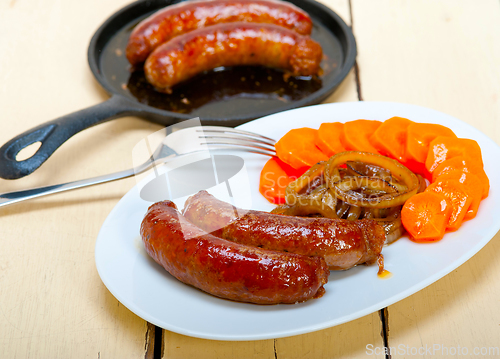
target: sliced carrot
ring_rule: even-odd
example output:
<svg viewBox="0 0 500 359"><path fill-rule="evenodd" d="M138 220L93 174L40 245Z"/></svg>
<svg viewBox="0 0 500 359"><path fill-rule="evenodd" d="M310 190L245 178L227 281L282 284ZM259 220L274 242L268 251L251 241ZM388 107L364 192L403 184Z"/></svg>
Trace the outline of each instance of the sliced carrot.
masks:
<svg viewBox="0 0 500 359"><path fill-rule="evenodd" d="M267 161L262 170L260 176L259 191L270 203L281 204L285 203L285 191L288 184L302 175L307 170L307 166L299 170L293 168L282 161L278 157L273 157Z"/></svg>
<svg viewBox="0 0 500 359"><path fill-rule="evenodd" d="M450 217L447 224L446 229L454 231L460 227L465 216L472 202L472 196L469 189L457 179L445 179L433 183L427 187L426 191L432 191L438 193L442 193L448 200L452 208Z"/></svg>
<svg viewBox="0 0 500 359"><path fill-rule="evenodd" d="M443 238L449 218L451 214L451 207L444 194L438 193L431 191L425 191L415 195L407 200L401 211L401 217L403 225L410 235L411 240L418 242L430 242L437 241Z"/></svg>
<svg viewBox="0 0 500 359"><path fill-rule="evenodd" d="M459 156L465 157L469 159L473 162L475 161L480 164L481 168L483 167L482 157L480 148L476 141L469 139L439 136L430 142L429 149L425 163L426 169L431 173L443 162L448 159Z"/></svg>
<svg viewBox="0 0 500 359"><path fill-rule="evenodd" d="M444 174L455 170L459 170L466 173L471 173L476 175L483 184L482 200L488 196L490 186L488 177L485 172L481 165L477 162L463 156L457 156L444 161L436 167L432 174L432 183L440 176Z"/></svg>
<svg viewBox="0 0 500 359"><path fill-rule="evenodd" d="M451 129L441 125L424 123L414 123L407 127L407 132L406 155L408 159L411 158L419 162L424 163L426 159L430 142L439 136L456 138L456 136Z"/></svg>
<svg viewBox="0 0 500 359"><path fill-rule="evenodd" d="M393 158L402 163L405 161L404 155L406 146L407 129L413 122L405 118L399 117L392 117L381 124L369 139L371 144L377 149L380 154Z"/></svg>
<svg viewBox="0 0 500 359"><path fill-rule="evenodd" d="M305 127L303 128L293 129L286 133L275 145L276 153L281 160L296 169L304 167L310 167L318 162L328 160L328 158L315 144L315 139L317 130Z"/></svg>
<svg viewBox="0 0 500 359"><path fill-rule="evenodd" d="M361 119L344 123L344 130L340 137L341 142L344 148L348 151L360 151L378 154L379 153L375 147L370 143L369 138L383 122L378 121Z"/></svg>
<svg viewBox="0 0 500 359"><path fill-rule="evenodd" d="M460 170L454 170L441 175L435 180L440 181L450 179L456 179L467 187L472 198L472 201L466 214L464 219L471 219L475 217L477 213L481 201L483 190L483 185L480 180L475 174L463 172Z"/></svg>
<svg viewBox="0 0 500 359"><path fill-rule="evenodd" d="M424 165L428 152L430 142L439 136L456 137L452 130L444 126L436 124L420 123L414 123L407 127L407 136L405 154L405 165L411 170L416 173L418 173L429 179L430 179L430 175Z"/></svg>
<svg viewBox="0 0 500 359"><path fill-rule="evenodd" d="M319 128L316 134L315 141L316 146L324 153L329 157L333 156L334 154L342 152L347 150L341 145L340 137L343 131L343 123L336 122L334 123L322 123Z"/></svg>

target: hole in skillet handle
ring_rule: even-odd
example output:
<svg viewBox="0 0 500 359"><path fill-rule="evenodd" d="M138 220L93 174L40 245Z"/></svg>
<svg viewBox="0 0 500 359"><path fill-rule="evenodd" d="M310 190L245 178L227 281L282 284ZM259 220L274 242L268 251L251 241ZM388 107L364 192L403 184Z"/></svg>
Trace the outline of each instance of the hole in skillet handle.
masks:
<svg viewBox="0 0 500 359"><path fill-rule="evenodd" d="M57 125L55 124L50 124L40 128L36 128L30 131L24 133L14 138L5 144L0 150L1 155L0 162L0 177L7 179L18 179L32 172L29 168L37 168L45 161L48 156L43 156L40 151L43 143L48 136L53 132ZM18 155L21 151L37 142L41 144L37 151L28 158L23 160L17 160Z"/></svg>
<svg viewBox="0 0 500 359"><path fill-rule="evenodd" d="M25 147L19 151L17 152L16 157L15 157L17 161L22 161L32 157L38 150L40 147L42 143L39 141L37 141Z"/></svg>

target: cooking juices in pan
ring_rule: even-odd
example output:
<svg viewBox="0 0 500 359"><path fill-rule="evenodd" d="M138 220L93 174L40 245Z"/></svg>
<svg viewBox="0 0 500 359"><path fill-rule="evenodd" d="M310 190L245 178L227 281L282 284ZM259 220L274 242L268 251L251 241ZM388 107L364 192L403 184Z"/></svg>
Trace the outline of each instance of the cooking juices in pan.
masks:
<svg viewBox="0 0 500 359"><path fill-rule="evenodd" d="M100 59L100 66L103 74L120 93L141 103L160 109L179 113L216 117L223 111L224 116L238 115L257 108L261 111L275 108L277 104L289 104L302 99L321 89L324 82L334 78L340 73L344 56L340 42L334 37L328 34L328 30L312 17L314 25L311 37L322 45L324 55L321 65L322 73L319 78L299 77L289 77L286 81L281 70L262 67L245 66L226 68L219 68L201 74L174 87L172 94L165 94L154 90L153 86L146 81L141 65L134 69L125 58L125 50L129 36L133 28L142 18L120 29L116 34L106 45ZM225 101L231 99L230 105Z"/></svg>
<svg viewBox="0 0 500 359"><path fill-rule="evenodd" d="M175 87L171 96L156 91L146 80L142 71L135 71L130 75L127 86L128 91L141 102L157 108L182 113L193 113L196 109L204 107L205 112L212 104L229 99L238 101L245 105L245 103L258 101L264 105L269 102L276 101L287 103L301 99L321 88L321 79L306 80L298 78L293 78L284 81L282 71L261 67L241 66L229 68L220 68L201 74L190 80Z"/></svg>

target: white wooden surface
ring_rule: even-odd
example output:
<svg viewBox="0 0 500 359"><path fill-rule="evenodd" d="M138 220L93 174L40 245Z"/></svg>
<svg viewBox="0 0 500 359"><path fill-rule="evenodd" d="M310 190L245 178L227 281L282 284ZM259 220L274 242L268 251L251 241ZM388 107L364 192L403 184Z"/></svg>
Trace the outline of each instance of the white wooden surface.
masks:
<svg viewBox="0 0 500 359"><path fill-rule="evenodd" d="M0 210L0 356L7 358L153 358L153 343L147 323L123 307L105 288L96 272L94 261L94 244L101 224L117 202L135 183L134 178L23 203ZM359 85L363 99L405 102L430 107L450 114L477 127L500 144L500 3L496 0L437 0L433 1L347 0L322 0L353 26L358 46ZM89 0L84 2L53 0L2 0L0 7L0 144L41 123L106 100L108 96L94 79L87 64L86 53L91 36L105 19L129 2L122 0ZM500 264L496 254L500 249L500 238L498 234L482 251L454 272L422 291L388 308L389 318L389 345L411 349L434 345L450 348L467 347L470 353L477 347L499 347ZM164 331L162 347L165 358L338 358L385 357L382 353L370 355L365 346L383 347L379 314L375 313L350 323L313 333L289 338L250 342L224 342L196 339ZM0 180L0 192L56 183L117 171L131 166L131 147L161 126L132 117L113 121L87 130L69 140L33 175L17 181ZM326 102L358 100L355 70ZM392 358L416 357L429 358L447 356L409 355L394 352Z"/></svg>
<svg viewBox="0 0 500 359"><path fill-rule="evenodd" d="M500 144L500 2L493 0L426 1L352 0L354 31L359 48L358 59L362 97L368 101L392 101L410 103L432 108L449 114L472 125ZM459 355L476 358L500 357L500 261L497 254L500 250L500 234L497 234L485 248L463 265L436 283L389 308L389 345L394 348L391 358L455 358Z"/></svg>
<svg viewBox="0 0 500 359"><path fill-rule="evenodd" d="M103 285L97 273L94 258L94 247L97 234L103 221L117 202L136 182L131 179L65 194L56 195L0 209L0 357L6 358L143 358L146 352L147 323L120 304ZM108 97L94 79L88 67L86 54L90 38L101 23L126 2L120 1L39 1L9 0L0 2L0 140L2 144L18 134L41 123L103 101ZM90 129L72 138L32 176L16 181L0 180L0 192L79 179L131 167L130 148L142 138L160 127L138 119L127 118L115 121Z"/></svg>

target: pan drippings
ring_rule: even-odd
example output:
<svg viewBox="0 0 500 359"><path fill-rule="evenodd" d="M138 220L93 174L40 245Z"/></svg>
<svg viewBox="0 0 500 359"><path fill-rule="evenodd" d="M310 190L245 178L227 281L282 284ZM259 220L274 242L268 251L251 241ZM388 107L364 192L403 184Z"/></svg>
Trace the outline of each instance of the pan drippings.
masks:
<svg viewBox="0 0 500 359"><path fill-rule="evenodd" d="M262 67L241 66L243 67L222 68L203 73L196 77L173 88L173 92L169 95L158 92L146 80L143 71L136 71L131 74L127 86L128 91L140 102L161 109L182 113L189 113L204 106L228 100L242 99L247 101L252 100L257 106L261 101L263 105L270 101L279 101L284 104L299 100L319 90L322 86L322 79L310 79L290 78L285 80L282 72L278 70Z"/></svg>
<svg viewBox="0 0 500 359"><path fill-rule="evenodd" d="M326 82L335 77L341 71L343 55L341 46L338 40L328 35L328 30L320 25L314 26L312 38L321 43L324 50L324 58L321 64L322 72L320 78L300 78L290 77L285 79L281 70L262 67L245 66L228 68L219 68L201 74L190 80L175 86L171 94L166 94L156 91L145 79L141 66L136 69L132 68L125 56L125 49L132 26L126 25L111 38L101 54L101 69L108 82L118 92L143 104L164 110L196 116L225 117L250 112L272 110L300 100L320 90Z"/></svg>

